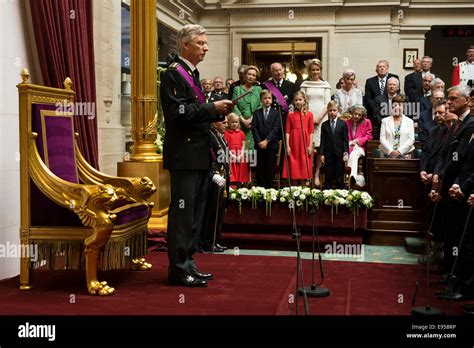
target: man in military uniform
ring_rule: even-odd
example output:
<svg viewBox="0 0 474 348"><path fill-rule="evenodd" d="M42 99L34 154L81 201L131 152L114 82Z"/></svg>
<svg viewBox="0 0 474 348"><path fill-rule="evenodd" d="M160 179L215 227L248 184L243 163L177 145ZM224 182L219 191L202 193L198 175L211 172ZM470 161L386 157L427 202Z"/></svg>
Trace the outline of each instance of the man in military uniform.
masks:
<svg viewBox="0 0 474 348"><path fill-rule="evenodd" d="M208 187L208 175L210 168L210 123L223 120L225 116L234 106L230 100L223 100L207 103L199 83L199 73L195 66L203 60L208 49L207 40L204 28L198 25L185 25L177 34L178 57L161 76L160 95L165 122L166 133L163 149L164 168L170 170L171 198L168 215L168 256L169 260L168 275L169 283L191 287L207 286L207 281L213 278L212 274L199 271L193 258L195 250L195 235L200 234Z"/></svg>
<svg viewBox="0 0 474 348"><path fill-rule="evenodd" d="M209 188L202 228L201 237L201 248L203 252L223 252L226 248L219 244L220 237L223 225L227 194L229 190L230 179L229 150L223 136L228 127L227 118L221 122L216 122L211 125L211 170L209 173Z"/></svg>

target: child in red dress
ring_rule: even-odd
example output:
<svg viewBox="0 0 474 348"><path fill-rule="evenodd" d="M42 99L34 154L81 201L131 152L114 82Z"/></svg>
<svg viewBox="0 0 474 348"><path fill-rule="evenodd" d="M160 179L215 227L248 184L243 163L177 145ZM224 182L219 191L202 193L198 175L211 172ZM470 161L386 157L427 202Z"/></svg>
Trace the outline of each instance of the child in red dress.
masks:
<svg viewBox="0 0 474 348"><path fill-rule="evenodd" d="M224 140L228 143L230 162L230 183L231 185L240 187L242 183L249 183L249 168L246 156L245 157L246 151L246 137L244 133L240 128L240 123L239 116L234 113L230 113L228 116L229 129L224 134Z"/></svg>
<svg viewBox="0 0 474 348"><path fill-rule="evenodd" d="M307 110L307 104L306 95L301 91L296 91L293 97L293 101L294 111L289 113L286 122L285 130L286 134L287 154L283 168L282 177L291 179L291 183L298 185L308 185L313 173L312 156L314 151L313 140L314 127L313 114ZM289 173L287 167L286 161L288 161Z"/></svg>

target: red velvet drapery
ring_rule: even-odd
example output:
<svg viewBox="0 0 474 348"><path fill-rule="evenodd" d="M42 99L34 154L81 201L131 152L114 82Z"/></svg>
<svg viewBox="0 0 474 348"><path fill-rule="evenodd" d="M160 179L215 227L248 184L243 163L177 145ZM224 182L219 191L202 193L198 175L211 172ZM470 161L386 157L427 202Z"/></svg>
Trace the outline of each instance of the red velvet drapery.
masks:
<svg viewBox="0 0 474 348"><path fill-rule="evenodd" d="M93 30L92 0L35 0L29 2L30 6L36 45L44 84L51 87L64 88L63 82L66 77L70 77L73 82L73 89L76 93L75 118L75 131L80 133L79 146L86 160L98 170L97 112L96 103L96 87Z"/></svg>

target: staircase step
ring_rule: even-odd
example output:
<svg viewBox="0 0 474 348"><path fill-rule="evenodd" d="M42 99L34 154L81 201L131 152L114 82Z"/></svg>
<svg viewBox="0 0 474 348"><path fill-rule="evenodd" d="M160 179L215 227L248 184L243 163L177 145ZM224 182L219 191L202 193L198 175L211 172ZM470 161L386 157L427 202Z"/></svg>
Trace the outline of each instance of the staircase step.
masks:
<svg viewBox="0 0 474 348"><path fill-rule="evenodd" d="M405 239L405 246L407 251L411 253L419 254L423 254L425 249L425 239L422 238L408 237L406 238Z"/></svg>
<svg viewBox="0 0 474 348"><path fill-rule="evenodd" d="M296 251L296 240L289 234L272 234L255 232L249 234L247 230L246 233L224 232L221 238L224 244L231 248L238 247L242 249L253 249L276 250L287 250ZM358 234L352 235L319 235L319 244L323 251L325 246L326 245L335 243L338 244L362 244L362 235ZM300 239L300 246L302 251L312 251L312 236L303 234Z"/></svg>

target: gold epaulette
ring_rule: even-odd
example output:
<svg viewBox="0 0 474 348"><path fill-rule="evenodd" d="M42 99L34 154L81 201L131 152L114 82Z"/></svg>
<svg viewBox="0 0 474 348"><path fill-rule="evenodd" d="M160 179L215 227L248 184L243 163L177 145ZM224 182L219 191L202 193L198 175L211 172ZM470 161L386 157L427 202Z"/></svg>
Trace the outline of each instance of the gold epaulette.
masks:
<svg viewBox="0 0 474 348"><path fill-rule="evenodd" d="M179 67L181 65L177 62L175 62L171 63L168 67L168 68L175 69Z"/></svg>

